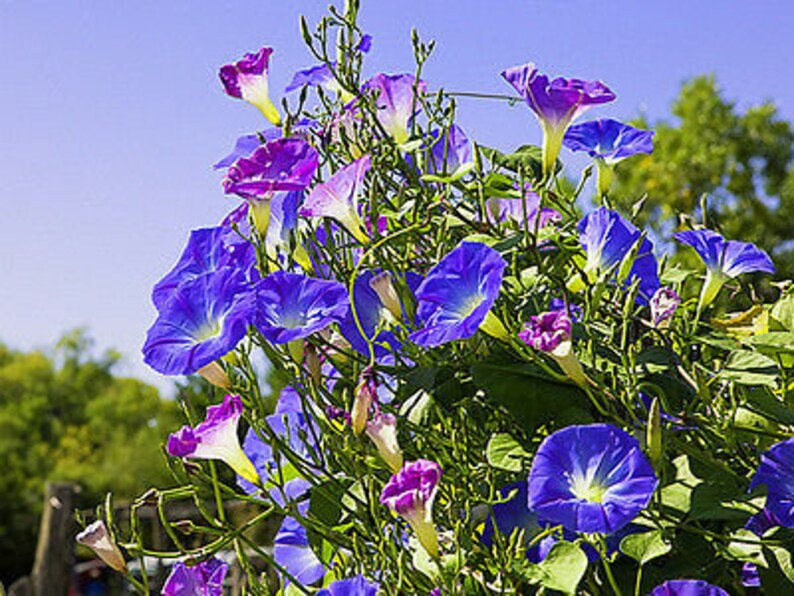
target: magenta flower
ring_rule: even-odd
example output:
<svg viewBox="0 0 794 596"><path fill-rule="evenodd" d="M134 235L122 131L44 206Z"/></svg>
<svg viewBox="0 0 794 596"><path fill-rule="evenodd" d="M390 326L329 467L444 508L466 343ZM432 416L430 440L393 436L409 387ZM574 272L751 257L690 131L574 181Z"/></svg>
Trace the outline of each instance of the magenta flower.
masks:
<svg viewBox="0 0 794 596"><path fill-rule="evenodd" d="M566 131L575 118L592 106L610 102L616 98L614 94L603 82L560 78L550 80L548 76L540 73L532 63L506 69L501 73L504 79L513 86L537 116L544 133L543 150L543 170L547 175L552 172Z"/></svg>
<svg viewBox="0 0 794 596"><path fill-rule="evenodd" d="M232 97L245 100L258 108L266 118L278 127L281 122L278 110L269 97L268 68L269 58L273 51L271 47L264 47L256 53L249 53L237 62L220 67L219 76L227 94Z"/></svg>
<svg viewBox="0 0 794 596"><path fill-rule="evenodd" d="M651 320L654 327L659 328L663 328L667 327L675 312L682 300L678 294L671 287L665 286L658 288L650 299Z"/></svg>
<svg viewBox="0 0 794 596"><path fill-rule="evenodd" d="M546 353L552 357L569 378L581 386L585 385L588 380L573 350L571 338L572 322L566 310L555 310L531 316L524 329L519 334L519 339L534 349Z"/></svg>
<svg viewBox="0 0 794 596"><path fill-rule="evenodd" d="M364 84L364 90L376 91L377 118L385 130L399 144L406 142L409 137L409 121L421 107L416 94L423 94L426 90L426 82L418 80L411 74L392 75L380 74L375 76Z"/></svg>
<svg viewBox="0 0 794 596"><path fill-rule="evenodd" d="M365 156L349 164L332 176L329 180L314 187L299 210L299 215L306 217L328 217L334 219L347 229L356 239L363 243L367 243L369 239L359 212L358 198L365 177L371 166L370 156Z"/></svg>
<svg viewBox="0 0 794 596"><path fill-rule="evenodd" d="M237 433L238 424L243 410L243 403L238 395L226 395L222 404L209 407L204 421L194 428L186 425L177 432L170 435L167 442L167 452L173 457L187 457L197 459L214 459L223 461L242 477L252 483L259 483L259 476L253 464L242 450Z"/></svg>
<svg viewBox="0 0 794 596"><path fill-rule="evenodd" d="M418 460L413 462L407 462L400 471L393 475L382 491L380 499L381 504L388 506L393 512L403 517L411 526L416 533L421 544L430 555L434 556L438 555L438 538L432 519L432 507L442 473L442 469L437 463L427 460Z"/></svg>
<svg viewBox="0 0 794 596"><path fill-rule="evenodd" d="M228 570L228 565L217 558L212 558L193 566L189 567L183 562L177 562L174 566L162 589L162 596L223 596L223 582Z"/></svg>

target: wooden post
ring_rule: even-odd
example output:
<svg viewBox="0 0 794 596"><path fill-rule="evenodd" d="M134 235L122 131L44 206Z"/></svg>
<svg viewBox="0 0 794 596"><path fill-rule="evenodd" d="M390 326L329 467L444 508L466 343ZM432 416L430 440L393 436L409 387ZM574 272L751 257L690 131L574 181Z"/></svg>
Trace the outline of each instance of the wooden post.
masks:
<svg viewBox="0 0 794 596"><path fill-rule="evenodd" d="M45 498L38 539L35 561L31 578L31 596L65 596L69 588L74 551L74 542L76 526L74 518L75 499L78 489L77 485L66 483L46 483Z"/></svg>

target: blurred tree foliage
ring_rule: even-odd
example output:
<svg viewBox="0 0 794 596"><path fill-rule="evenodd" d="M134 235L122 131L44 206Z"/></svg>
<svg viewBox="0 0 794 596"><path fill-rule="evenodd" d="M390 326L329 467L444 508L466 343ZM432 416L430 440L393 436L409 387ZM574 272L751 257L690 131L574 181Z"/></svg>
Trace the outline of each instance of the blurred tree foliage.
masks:
<svg viewBox="0 0 794 596"><path fill-rule="evenodd" d="M673 121L650 122L641 118L633 124L656 130L653 155L635 157L617 168L616 187L610 197L622 207L627 208L645 194L648 200L638 219L658 230L678 227L677 214L687 214L701 220L699 209L702 196L707 195L707 220L709 227L719 229L727 238L752 242L765 249L773 258L778 268L778 277L791 278L794 274L794 129L790 123L782 119L773 103L767 102L741 111L735 104L723 98L713 76L700 76L684 84L672 107Z"/></svg>
<svg viewBox="0 0 794 596"><path fill-rule="evenodd" d="M160 447L167 433L181 424L175 403L161 399L156 389L136 379L114 377L113 369L120 357L112 351L96 358L92 353L92 342L82 329L65 334L50 355L37 351L22 354L0 344L0 456L4 469L0 477L0 579L6 584L21 575L29 573L32 566L44 484L46 480L74 481L82 487L80 507L92 508L110 490L119 498L133 497L152 485L168 486L172 483Z"/></svg>

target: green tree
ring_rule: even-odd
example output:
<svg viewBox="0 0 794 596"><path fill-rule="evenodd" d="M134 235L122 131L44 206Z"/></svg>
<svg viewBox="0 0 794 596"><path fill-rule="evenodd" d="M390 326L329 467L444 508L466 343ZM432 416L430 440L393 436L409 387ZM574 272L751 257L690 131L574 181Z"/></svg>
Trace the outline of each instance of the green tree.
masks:
<svg viewBox="0 0 794 596"><path fill-rule="evenodd" d="M80 507L93 507L108 490L121 498L132 497L151 485L168 486L171 480L160 447L167 433L179 425L175 403L161 399L156 389L136 379L114 377L113 370L119 356L111 351L97 357L92 355L92 341L81 329L64 335L51 355L37 351L25 353L12 350L0 343L0 458L5 467L0 479L0 580L7 583L31 570L44 482L48 480L73 481L81 485Z"/></svg>
<svg viewBox="0 0 794 596"><path fill-rule="evenodd" d="M644 195L648 198L639 220L659 230L677 227L677 213L688 214L699 219L703 216L698 211L703 195L707 198L707 222L729 238L753 242L773 255L780 277L789 278L794 274L794 154L794 130L791 124L781 118L774 103L766 102L743 110L724 98L713 76L699 76L684 84L672 107L674 119L655 122L639 119L635 125L656 130L654 154L636 157L617 169L616 186L611 198L625 209Z"/></svg>

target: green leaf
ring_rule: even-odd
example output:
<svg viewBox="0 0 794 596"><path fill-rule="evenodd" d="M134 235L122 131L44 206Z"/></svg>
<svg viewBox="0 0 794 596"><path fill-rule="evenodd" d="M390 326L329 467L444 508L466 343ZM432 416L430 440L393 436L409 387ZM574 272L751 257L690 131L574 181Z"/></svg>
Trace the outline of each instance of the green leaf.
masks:
<svg viewBox="0 0 794 596"><path fill-rule="evenodd" d="M652 560L667 554L672 549L672 545L664 539L663 530L652 530L652 531L639 534L634 534L627 536L620 542L620 551L643 565Z"/></svg>
<svg viewBox="0 0 794 596"><path fill-rule="evenodd" d="M740 561L753 563L764 567L768 566L767 562L762 551L762 545L757 535L748 529L741 528L731 534L731 539L726 548L726 555L730 558Z"/></svg>
<svg viewBox="0 0 794 596"><path fill-rule="evenodd" d="M760 567L759 574L761 578L762 586L767 594L777 593L784 594L789 592L794 581L794 567L791 552L785 548L780 546L764 546L764 555L769 565L767 569Z"/></svg>
<svg viewBox="0 0 794 596"><path fill-rule="evenodd" d="M493 164L518 173L522 168L528 178L534 178L538 179L542 178L542 151L540 147L529 145L523 145L511 153L505 154L495 149L482 147L482 152Z"/></svg>
<svg viewBox="0 0 794 596"><path fill-rule="evenodd" d="M774 358L779 358L782 365L787 368L794 366L794 332L782 331L777 331L756 335L748 338L744 341L750 344L757 350Z"/></svg>
<svg viewBox="0 0 794 596"><path fill-rule="evenodd" d="M511 435L503 433L499 433L491 436L486 449L486 457L488 462L492 467L512 472L517 472L522 470L524 460L530 457L530 454L525 451L522 447Z"/></svg>
<svg viewBox="0 0 794 596"><path fill-rule="evenodd" d="M772 308L770 312L771 322L776 329L794 332L794 294L790 294L781 298Z"/></svg>
<svg viewBox="0 0 794 596"><path fill-rule="evenodd" d="M541 585L549 589L557 590L566 594L574 594L581 579L586 571L588 564L587 556L577 545L569 542L561 541L554 545L544 560L538 567L541 572L540 581Z"/></svg>
<svg viewBox="0 0 794 596"><path fill-rule="evenodd" d="M321 484L312 488L311 493L309 511L315 517L322 523L327 526L333 527L338 523L341 517L341 502L353 480L341 478L339 480L331 481Z"/></svg>
<svg viewBox="0 0 794 596"><path fill-rule="evenodd" d="M720 377L725 380L729 380L741 385L764 385L773 387L777 386L778 368L775 361L761 353L745 350L732 351L729 357L725 369L720 373Z"/></svg>
<svg viewBox="0 0 794 596"><path fill-rule="evenodd" d="M763 415L769 419L782 424L794 425L794 410L778 399L769 389L762 387L755 387L746 392L746 406L753 411Z"/></svg>

